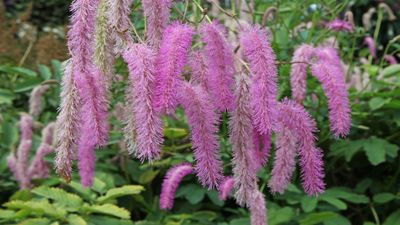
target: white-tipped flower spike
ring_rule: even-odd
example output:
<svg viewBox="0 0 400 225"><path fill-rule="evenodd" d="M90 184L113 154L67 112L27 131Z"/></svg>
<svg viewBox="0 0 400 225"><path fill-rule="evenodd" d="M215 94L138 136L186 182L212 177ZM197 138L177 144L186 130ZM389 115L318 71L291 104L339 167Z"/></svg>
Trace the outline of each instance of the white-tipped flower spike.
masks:
<svg viewBox="0 0 400 225"><path fill-rule="evenodd" d="M249 207L251 220L251 225L267 225L267 212L265 199L263 194L258 190L254 190L252 197L252 200Z"/></svg>

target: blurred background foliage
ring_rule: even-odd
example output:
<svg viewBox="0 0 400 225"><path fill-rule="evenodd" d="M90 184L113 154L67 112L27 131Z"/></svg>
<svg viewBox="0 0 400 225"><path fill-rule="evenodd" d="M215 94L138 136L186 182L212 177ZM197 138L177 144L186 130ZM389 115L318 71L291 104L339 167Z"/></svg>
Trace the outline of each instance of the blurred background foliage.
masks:
<svg viewBox="0 0 400 225"><path fill-rule="evenodd" d="M164 224L171 225L249 225L248 211L237 206L232 198L225 202L219 201L216 190L208 191L200 186L194 176L187 176L178 191L173 212L161 211L158 206L161 182L168 168L182 161L193 162L188 128L182 111L178 110L176 118L165 118L165 132L166 140L162 159L152 164L143 164L127 155L122 139L121 124L116 113L110 119L113 128L110 142L104 150L97 151L96 180L92 189L83 189L79 183L79 177L74 177L73 182L67 185L53 173L48 180L35 180L36 189L18 191L18 185L7 167L6 158L16 148L19 138L18 122L21 112L28 111L28 101L31 90L38 85L47 84L51 87L42 100L43 113L36 119L41 126L55 120L59 101L59 83L62 75L60 62L68 58L65 41L69 12L69 0L4 0L0 5L0 162L0 224L103 224L114 225L125 224L148 225ZM398 153L400 144L400 66L387 64L382 58L385 53L395 55L400 52L400 4L397 0L390 1L348 0L344 1L322 0L255 0L254 10L250 16L256 23L262 23L264 11L272 6L277 8L277 14L265 21L273 40L273 47L281 63L290 61L294 49L301 43L318 44L333 36L345 65L352 106L352 131L346 140L335 140L329 133L326 99L315 78L308 78L309 96L304 103L307 109L318 122L319 134L319 146L324 149L327 189L325 194L313 198L306 196L300 186L300 181L298 173L289 188L283 195L270 195L266 184L270 176L273 154L268 165L259 172L260 185L267 199L270 225L284 224L317 225L400 225L400 157ZM343 19L345 11L353 11L356 30L352 33L337 33L324 29L323 23L338 17ZM127 72L124 64L118 60L116 70L120 78L113 86L113 99L111 109L114 113L122 102ZM230 175L231 150L227 136L227 124L224 120L220 128L221 153L226 165L225 174ZM282 63L279 68L280 97L290 96L289 76L290 64ZM390 19L386 13L372 14L367 27L362 16L372 7L378 8L380 2L388 4L396 14L396 20ZM132 20L139 32L143 32L144 25L140 2L136 0L133 6ZM363 42L365 36L373 36L377 44L378 58L373 60ZM186 6L185 1L178 1L172 11L173 17L179 19ZM187 14L190 18L201 18L200 12L189 3ZM237 9L229 1L219 1L226 10ZM203 0L202 4L213 11L212 4ZM215 16L224 22L223 12ZM52 155L45 159L52 163ZM34 140L40 140L37 131ZM356 77L359 82L352 82Z"/></svg>

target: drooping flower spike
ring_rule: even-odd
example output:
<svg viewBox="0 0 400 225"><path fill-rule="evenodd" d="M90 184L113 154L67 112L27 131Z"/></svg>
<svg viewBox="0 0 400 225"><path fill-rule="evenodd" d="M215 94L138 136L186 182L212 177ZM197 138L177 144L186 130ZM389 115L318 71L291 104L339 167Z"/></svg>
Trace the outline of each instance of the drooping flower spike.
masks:
<svg viewBox="0 0 400 225"><path fill-rule="evenodd" d="M71 180L72 166L73 160L77 158L77 143L79 127L78 127L81 103L72 75L72 65L71 60L67 60L63 65L64 74L62 78L60 99L61 101L59 111L57 118L56 134L56 146L55 150L56 154L55 161L55 167L58 174L68 182Z"/></svg>
<svg viewBox="0 0 400 225"><path fill-rule="evenodd" d="M368 46L370 54L373 57L371 58L376 58L377 55L376 50L375 42L373 38L368 36L369 37L365 37L364 41L364 45L365 44Z"/></svg>
<svg viewBox="0 0 400 225"><path fill-rule="evenodd" d="M316 138L314 134L316 131L316 123L306 111L304 107L291 100L285 99L278 105L277 127L278 147L271 179L269 184L272 192L283 192L288 184L294 168L294 159L295 155L293 151L296 151L299 157L301 170L301 175L304 189L307 194L312 195L316 195L323 192L325 187L323 179L324 176L323 169L322 151L315 146ZM282 142L287 141L286 144Z"/></svg>
<svg viewBox="0 0 400 225"><path fill-rule="evenodd" d="M158 48L160 44L165 29L168 23L170 14L170 8L172 4L172 0L142 0L144 14L147 18L146 23L147 21L147 33L146 33L148 41L153 47Z"/></svg>
<svg viewBox="0 0 400 225"><path fill-rule="evenodd" d="M166 28L156 60L156 88L155 86L156 93L154 105L157 112L164 112L168 114L173 114L178 103L177 96L177 89L179 91L182 80L181 72L187 60L188 54L191 46L194 30L187 25L176 22Z"/></svg>
<svg viewBox="0 0 400 225"><path fill-rule="evenodd" d="M262 192L258 190L255 190L252 195L252 200L249 207L251 221L251 225L267 225L267 211L266 204L264 196Z"/></svg>
<svg viewBox="0 0 400 225"><path fill-rule="evenodd" d="M250 89L252 98L250 100L253 112L253 122L260 134L267 134L271 132L273 128L277 98L277 74L276 57L265 32L265 31L258 26L253 26L241 31L240 37L241 45L244 50L244 54L250 63L250 68L252 75L252 80Z"/></svg>
<svg viewBox="0 0 400 225"><path fill-rule="evenodd" d="M193 173L193 168L191 164L187 163L183 163L178 165L177 165L170 169L168 171L166 175L162 184L162 188L160 198L160 208L162 209L169 210L173 208L175 194L178 188L180 183L184 177L192 173Z"/></svg>
<svg viewBox="0 0 400 225"><path fill-rule="evenodd" d="M130 82L128 94L133 95L129 97L133 100L130 111L133 113L133 119L135 122L135 128L136 135L135 139L136 147L134 154L142 161L147 160L151 161L160 157L161 149L161 145L163 142L163 123L160 116L153 108L156 73L155 66L155 53L150 48L143 44L130 44L127 49L123 54L123 58L128 65Z"/></svg>
<svg viewBox="0 0 400 225"><path fill-rule="evenodd" d="M385 55L384 58L390 65L393 65L398 64L397 59L392 55Z"/></svg>
<svg viewBox="0 0 400 225"><path fill-rule="evenodd" d="M292 62L292 66L290 75L290 79L293 99L297 102L301 104L306 96L306 87L307 69L311 63L312 58L314 54L314 49L311 45L303 44L296 49L293 56Z"/></svg>
<svg viewBox="0 0 400 225"><path fill-rule="evenodd" d="M228 110L229 111L233 110L234 95L233 97L234 81L234 75L235 71L233 57L233 50L229 43L227 42L225 28L216 21L212 22L214 23L201 25L200 30L201 39L205 44L204 54L208 68L208 81L211 95L218 111L221 112Z"/></svg>
<svg viewBox="0 0 400 225"><path fill-rule="evenodd" d="M211 189L219 186L221 179L223 178L222 173L222 164L219 153L219 143L217 134L218 130L218 118L208 94L199 86L194 86L187 82L183 82L182 86L181 86L179 99L187 117L188 123L191 129L191 138L193 145L194 154L196 162L195 170L201 184Z"/></svg>
<svg viewBox="0 0 400 225"><path fill-rule="evenodd" d="M247 74L242 73L238 75L238 82L235 94L235 109L232 113L230 123L230 140L232 144L232 148L233 160L232 158L235 195L236 200L239 205L245 205L249 206L251 199L251 195L256 188L257 184L257 179L256 172L258 166L255 159L253 138L249 138L253 134L252 113L250 103L250 81Z"/></svg>
<svg viewBox="0 0 400 225"><path fill-rule="evenodd" d="M355 31L353 25L346 21L341 20L337 18L336 19L328 23L326 26L328 29L336 31L351 32Z"/></svg>
<svg viewBox="0 0 400 225"><path fill-rule="evenodd" d="M351 112L348 94L345 83L345 75L338 55L335 49L328 47L324 48L320 47L315 50L315 53L318 58L318 61L312 65L312 74L319 80L328 99L329 117L331 130L336 137L343 137L347 136L350 130L351 122Z"/></svg>
<svg viewBox="0 0 400 225"><path fill-rule="evenodd" d="M36 117L40 115L42 109L41 108L41 103L43 95L49 90L49 85L40 85L36 87L35 87L31 93L31 95L29 101L29 112L31 115Z"/></svg>
<svg viewBox="0 0 400 225"><path fill-rule="evenodd" d="M265 134L260 134L257 129L254 128L253 131L254 155L254 160L256 171L260 170L263 166L265 166L268 161L269 155L270 155L271 143L271 136L272 132Z"/></svg>
<svg viewBox="0 0 400 225"><path fill-rule="evenodd" d="M198 50L198 51L193 52L190 58L189 63L190 67L192 70L192 75L190 79L190 82L196 85L200 85L207 93L210 93L210 85L211 83L209 75L209 71L205 57L203 51Z"/></svg>
<svg viewBox="0 0 400 225"><path fill-rule="evenodd" d="M218 188L219 194L219 199L223 201L226 201L228 198L233 189L234 181L232 177L225 177Z"/></svg>

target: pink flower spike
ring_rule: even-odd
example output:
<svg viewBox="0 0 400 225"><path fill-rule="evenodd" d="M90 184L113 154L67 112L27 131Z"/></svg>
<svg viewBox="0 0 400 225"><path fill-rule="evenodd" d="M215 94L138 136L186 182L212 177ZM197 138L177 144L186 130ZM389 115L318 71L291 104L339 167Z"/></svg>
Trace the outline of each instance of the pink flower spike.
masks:
<svg viewBox="0 0 400 225"><path fill-rule="evenodd" d="M28 172L30 179L41 179L46 178L49 176L50 172L49 166L47 162L44 159L45 156L49 154L53 151L53 147L52 147L46 143L42 142L38 149L37 150L36 154L29 167Z"/></svg>
<svg viewBox="0 0 400 225"><path fill-rule="evenodd" d="M200 30L201 39L205 44L204 55L206 58L206 62L208 66L208 75L210 92L216 107L219 112L233 110L234 94L233 96L234 82L234 75L235 71L233 57L233 49L227 41L225 28L216 21L211 24L205 24L201 25Z"/></svg>
<svg viewBox="0 0 400 225"><path fill-rule="evenodd" d="M186 25L176 22L166 28L164 35L156 61L156 68L157 72L155 93L156 95L154 105L157 112L165 112L168 114L173 114L178 103L177 98L177 92L182 81L181 72L187 60L187 56L190 49L194 32L192 28Z"/></svg>
<svg viewBox="0 0 400 225"><path fill-rule="evenodd" d="M7 164L10 170L14 176L16 180L20 180L19 179L17 168L17 159L13 153L11 153L7 158Z"/></svg>
<svg viewBox="0 0 400 225"><path fill-rule="evenodd" d="M238 77L238 84L235 92L236 98L235 102L236 106L234 111L232 113L231 120L229 125L230 131L230 140L232 144L233 160L232 158L234 181L235 194L236 202L240 205L247 205L248 207L251 200L251 196L257 185L257 177L256 175L257 165L254 152L254 145L252 137L253 127L251 118L252 112L251 113L249 86L250 88L250 81L247 74L241 73Z"/></svg>
<svg viewBox="0 0 400 225"><path fill-rule="evenodd" d="M157 49L159 45L163 36L163 33L168 23L170 14L170 8L172 5L172 0L142 0L144 14L147 18L147 35L149 43Z"/></svg>
<svg viewBox="0 0 400 225"><path fill-rule="evenodd" d="M29 113L33 116L39 116L41 112L41 107L42 98L45 93L49 88L49 86L47 85L39 85L32 90L31 95L29 101Z"/></svg>
<svg viewBox="0 0 400 225"><path fill-rule="evenodd" d="M267 225L267 212L266 203L264 197L264 195L259 190L255 190L253 194L251 203L249 207L251 220L251 225Z"/></svg>
<svg viewBox="0 0 400 225"><path fill-rule="evenodd" d="M210 86L209 88L210 81L208 75L209 77L209 71L206 60L204 54L204 52L200 51L195 51L191 56L189 62L189 64L192 70L192 75L190 79L191 84L199 85L208 93L210 93Z"/></svg>
<svg viewBox="0 0 400 225"><path fill-rule="evenodd" d="M228 198L233 189L234 181L232 177L225 177L223 181L221 183L218 189L219 191L219 199L223 201L226 201Z"/></svg>
<svg viewBox="0 0 400 225"><path fill-rule="evenodd" d="M351 32L355 31L353 25L348 22L341 20L337 18L336 19L328 23L326 26L328 29L336 31Z"/></svg>
<svg viewBox="0 0 400 225"><path fill-rule="evenodd" d="M32 140L25 139L21 139L21 141L19 145L17 150L17 154L16 171L18 175L15 177L19 179L20 189L26 189L31 187L31 183L30 178L27 173L29 165L29 154L31 150L32 146Z"/></svg>
<svg viewBox="0 0 400 225"><path fill-rule="evenodd" d="M277 102L277 74L276 58L265 31L258 26L254 26L241 31L240 37L245 56L249 60L251 73L252 73L252 81L250 89L252 97L250 100L253 112L253 122L260 134L267 134L271 132L273 128L273 121L275 117L275 109Z"/></svg>
<svg viewBox="0 0 400 225"><path fill-rule="evenodd" d="M291 100L285 99L278 105L277 130L280 138L285 138L278 141L286 141L283 139L290 139L290 145L284 146L280 143L278 143L278 151L282 151L282 148L292 148L294 138L298 145L298 153L300 161L301 171L301 175L305 192L310 195L316 195L324 191L325 185L323 180L324 174L323 168L322 151L315 146L316 138L314 134L316 131L316 124L315 122L304 108L304 107ZM281 193L287 184L292 168L292 161L293 153L286 153L284 156L282 152L278 152L274 164L275 176L283 175L285 177L276 177L271 179L270 187L274 188L273 190ZM277 171L280 167L285 170L281 174ZM288 131L292 132L292 134L282 133ZM283 181L278 181L275 179L286 179Z"/></svg>
<svg viewBox="0 0 400 225"><path fill-rule="evenodd" d="M399 63L397 61L396 58L392 55L385 55L384 58L390 65L394 65Z"/></svg>
<svg viewBox="0 0 400 225"><path fill-rule="evenodd" d="M131 6L134 0L107 0L108 9L108 13L107 18L108 16L109 22L108 20L109 25L114 32L114 33L108 35L112 35L115 40L116 48L116 53L121 53L127 43L133 42L130 32L131 31L130 20Z"/></svg>
<svg viewBox="0 0 400 225"><path fill-rule="evenodd" d="M139 44L131 44L123 54L123 58L128 64L130 84L129 85L129 92L133 101L133 115L136 125L136 141L135 155L142 161L147 160L151 161L160 157L161 149L161 145L163 142L163 122L159 114L155 112L153 108L155 79L155 70L154 66L155 58L155 54L150 48L145 45Z"/></svg>
<svg viewBox="0 0 400 225"><path fill-rule="evenodd" d="M348 94L345 82L345 75L338 55L335 49L329 47L327 48L318 48L315 52L319 59L318 62L312 65L312 73L321 83L328 100L329 114L330 126L331 130L336 137L343 137L347 136L350 130L351 122L351 112Z"/></svg>
<svg viewBox="0 0 400 225"><path fill-rule="evenodd" d="M175 194L180 183L184 177L192 173L193 173L193 168L191 164L187 163L184 163L177 165L170 169L168 171L166 175L162 184L162 188L160 196L160 208L165 210L169 210L173 208Z"/></svg>
<svg viewBox="0 0 400 225"><path fill-rule="evenodd" d="M373 38L368 36L369 37L365 37L364 41L364 45L365 44L368 46L370 54L373 58L376 58L377 55L376 50L375 42Z"/></svg>
<svg viewBox="0 0 400 225"><path fill-rule="evenodd" d="M188 123L191 128L192 134L192 140L196 164L195 170L201 184L211 189L218 186L222 178L222 164L219 153L219 145L217 133L218 131L218 118L215 112L212 104L206 92L200 86L193 86L187 82L183 82L182 86L179 92L180 94L179 98L187 117Z"/></svg>
<svg viewBox="0 0 400 225"><path fill-rule="evenodd" d="M93 185L95 168L95 162L96 158L95 151L95 147L94 143L90 141L90 136L91 138L90 132L83 132L79 141L78 148L78 164L79 172L81 179L82 186L86 187L90 187Z"/></svg>
<svg viewBox="0 0 400 225"><path fill-rule="evenodd" d="M314 54L314 49L311 45L303 44L296 49L294 53L292 61L292 65L290 77L291 86L293 99L301 105L306 96L306 87L307 69L312 58Z"/></svg>
<svg viewBox="0 0 400 225"><path fill-rule="evenodd" d="M21 140L32 140L33 128L33 120L31 116L27 114L23 114L21 117L20 122L20 126Z"/></svg>
<svg viewBox="0 0 400 225"><path fill-rule="evenodd" d="M267 162L270 154L271 144L271 135L270 133L261 135L256 129L253 129L253 133L254 153L255 157L254 158L256 171L260 170Z"/></svg>

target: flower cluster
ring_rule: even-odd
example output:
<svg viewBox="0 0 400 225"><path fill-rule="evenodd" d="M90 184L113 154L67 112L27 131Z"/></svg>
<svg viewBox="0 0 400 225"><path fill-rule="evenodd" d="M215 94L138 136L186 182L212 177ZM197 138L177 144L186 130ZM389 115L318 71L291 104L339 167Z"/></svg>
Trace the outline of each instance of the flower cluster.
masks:
<svg viewBox="0 0 400 225"><path fill-rule="evenodd" d="M160 204L161 209L172 209L175 193L182 179L194 172L203 186L219 190L221 199L226 200L232 189L237 203L250 209L252 225L264 225L267 219L264 194L259 190L257 172L267 163L271 146L271 137L274 132L277 138L275 160L269 187L272 193L285 191L295 169L295 159L298 154L304 190L312 196L324 191L322 150L316 146L316 123L301 104L306 97L306 79L309 67L316 78L320 81L328 99L329 117L332 133L337 137L348 135L350 127L350 111L348 95L344 83L344 74L339 56L334 48L303 45L295 51L292 63L291 81L294 101L286 99L278 101L278 71L276 57L269 38L265 30L259 26L247 25L241 26L237 37L241 43L238 51L234 51L227 37L227 29L217 21L201 23L198 28L179 22L169 22L169 9L173 3L169 0L142 1L147 24L146 38L136 37L141 42L136 44L130 34L129 10L132 0L74 0L72 7L71 29L67 37L71 59L66 66L61 95L62 99L58 121L57 155L56 166L58 173L69 181L71 174L72 159L77 158L82 184L89 187L93 182L95 159L95 149L107 144L108 128L107 117L110 83L113 75L112 64L120 54L128 66L129 80L126 92L126 114L124 131L130 152L142 161L159 159L162 155L163 131L162 116L172 116L178 107L183 107L191 132L191 137L195 160L195 165L184 163L176 166L169 170L163 183ZM232 158L233 176L225 176L219 150L219 131L220 117L228 115L229 121L230 141L232 145ZM190 66L191 77L183 76L184 66ZM198 33L201 43L192 48L192 42ZM331 29L337 29L337 22L330 25Z"/></svg>

